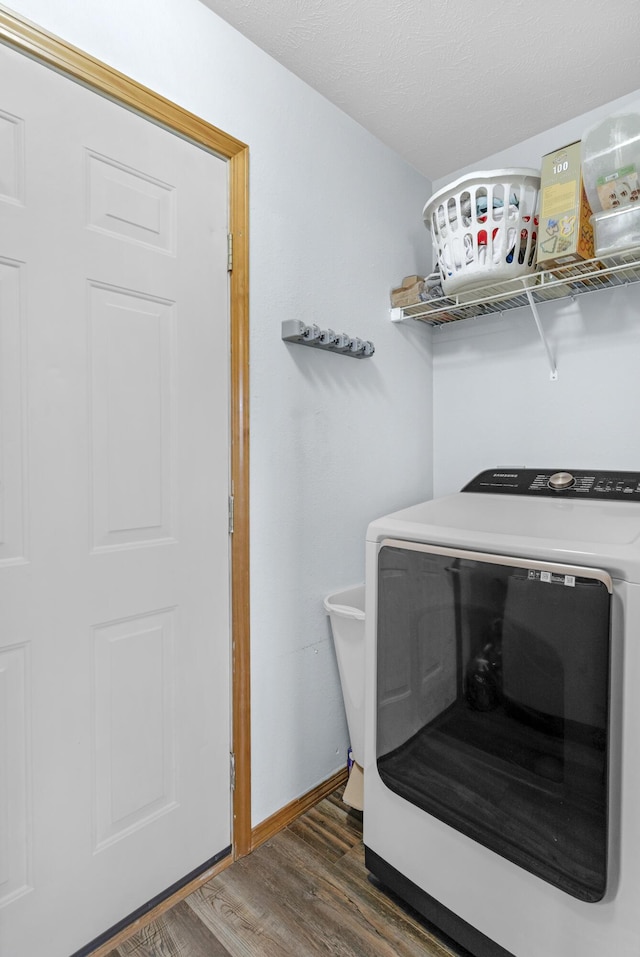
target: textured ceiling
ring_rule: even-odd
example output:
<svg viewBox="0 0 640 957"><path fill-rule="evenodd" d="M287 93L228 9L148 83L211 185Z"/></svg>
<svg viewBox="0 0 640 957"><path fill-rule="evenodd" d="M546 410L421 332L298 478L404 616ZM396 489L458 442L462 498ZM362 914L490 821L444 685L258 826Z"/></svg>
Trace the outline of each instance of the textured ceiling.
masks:
<svg viewBox="0 0 640 957"><path fill-rule="evenodd" d="M261 0L202 0L209 8L404 157L412 165L432 181L607 102L640 89L640 23L637 0L509 0Z"/></svg>

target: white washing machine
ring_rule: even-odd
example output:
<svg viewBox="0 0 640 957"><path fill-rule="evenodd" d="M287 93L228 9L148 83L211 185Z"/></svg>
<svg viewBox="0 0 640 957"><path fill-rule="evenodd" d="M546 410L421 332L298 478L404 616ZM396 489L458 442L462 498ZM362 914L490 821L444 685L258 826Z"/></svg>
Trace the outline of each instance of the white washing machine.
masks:
<svg viewBox="0 0 640 957"><path fill-rule="evenodd" d="M459 493L407 508L371 523L367 537L366 606L366 706L364 843L368 871L477 957L640 957L640 473L504 468L480 474Z"/></svg>

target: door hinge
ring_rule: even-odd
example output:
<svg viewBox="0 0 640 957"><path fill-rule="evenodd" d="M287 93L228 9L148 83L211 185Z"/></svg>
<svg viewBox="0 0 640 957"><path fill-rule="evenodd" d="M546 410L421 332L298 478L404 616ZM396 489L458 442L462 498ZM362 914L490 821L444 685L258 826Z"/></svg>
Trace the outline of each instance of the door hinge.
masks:
<svg viewBox="0 0 640 957"><path fill-rule="evenodd" d="M227 249L228 257L227 264L227 268L230 273L233 268L233 234L228 232Z"/></svg>
<svg viewBox="0 0 640 957"><path fill-rule="evenodd" d="M231 790L235 789L236 778L235 759L235 755L232 751L230 754L230 786Z"/></svg>
<svg viewBox="0 0 640 957"><path fill-rule="evenodd" d="M228 499L228 512L229 534L233 534L234 530L234 496L230 495Z"/></svg>

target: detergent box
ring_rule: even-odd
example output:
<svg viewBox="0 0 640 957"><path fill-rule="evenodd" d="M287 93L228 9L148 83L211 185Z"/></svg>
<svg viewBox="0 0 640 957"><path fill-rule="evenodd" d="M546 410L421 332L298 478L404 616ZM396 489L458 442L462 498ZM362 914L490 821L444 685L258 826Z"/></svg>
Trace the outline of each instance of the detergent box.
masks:
<svg viewBox="0 0 640 957"><path fill-rule="evenodd" d="M583 184L581 165L581 142L577 141L542 157L540 197L539 231L537 246L537 264L539 268L551 268L594 258L594 242L593 229L590 219L592 213Z"/></svg>

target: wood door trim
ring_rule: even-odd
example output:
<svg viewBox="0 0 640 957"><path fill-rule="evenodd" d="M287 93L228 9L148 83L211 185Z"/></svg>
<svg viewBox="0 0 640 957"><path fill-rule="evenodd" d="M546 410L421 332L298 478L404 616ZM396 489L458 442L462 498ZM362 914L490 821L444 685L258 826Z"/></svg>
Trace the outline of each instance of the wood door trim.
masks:
<svg viewBox="0 0 640 957"><path fill-rule="evenodd" d="M250 699L249 536L249 224L248 184L249 150L247 145L86 53L5 8L0 7L0 41L37 60L225 158L229 164L229 206L230 228L233 235L233 269L230 275L230 354L231 481L234 498L234 532L231 538L232 745L235 756L235 788L233 794L233 845L234 859L251 851Z"/></svg>

